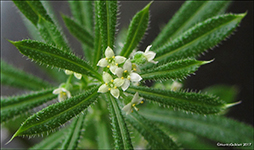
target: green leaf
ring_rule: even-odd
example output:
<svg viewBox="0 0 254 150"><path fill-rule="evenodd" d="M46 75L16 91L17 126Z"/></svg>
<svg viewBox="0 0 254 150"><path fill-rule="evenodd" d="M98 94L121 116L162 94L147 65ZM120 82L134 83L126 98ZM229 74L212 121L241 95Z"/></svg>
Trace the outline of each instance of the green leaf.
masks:
<svg viewBox="0 0 254 150"><path fill-rule="evenodd" d="M152 149L178 149L178 147L176 143L167 135L155 125L155 124L148 120L143 117L136 112L130 113L132 114L127 115L127 119L136 130L143 136L145 140L147 140Z"/></svg>
<svg viewBox="0 0 254 150"><path fill-rule="evenodd" d="M109 108L110 115L112 122L112 127L113 135L115 142L114 141L115 147L115 149L133 149L133 148L129 132L124 118L117 102L117 99L113 98L110 94L107 94L106 98L108 105L108 110Z"/></svg>
<svg viewBox="0 0 254 150"><path fill-rule="evenodd" d="M31 40L23 40L21 41L10 41L13 45L17 47L21 53L38 62L55 67L71 70L75 72L83 74L90 75L102 81L101 77L102 78L100 74L91 67L88 63L81 59L75 56L74 54L65 52L54 47L43 43Z"/></svg>
<svg viewBox="0 0 254 150"><path fill-rule="evenodd" d="M230 103L234 102L235 98L237 97L238 91L237 87L233 86L223 85L214 85L209 87L208 87L202 90L203 93L206 93L215 95L219 97L224 101L228 103Z"/></svg>
<svg viewBox="0 0 254 150"><path fill-rule="evenodd" d="M77 22L81 25L85 27L87 31L88 30L91 34L93 31L93 25L94 27L93 18L93 1L85 1L78 0L74 1L68 1L70 5L71 11L72 14L76 22Z"/></svg>
<svg viewBox="0 0 254 150"><path fill-rule="evenodd" d="M47 13L46 9L44 7L40 1L25 1L13 0L14 3L19 9L26 17L28 19L36 26L39 20L39 18L43 18L48 21L54 24L54 23L50 17Z"/></svg>
<svg viewBox="0 0 254 150"><path fill-rule="evenodd" d="M64 21L66 26L72 35L73 35L83 44L91 48L93 48L93 42L94 40L92 35L87 30L77 23L73 21L73 20L68 17L64 15L62 15L62 17Z"/></svg>
<svg viewBox="0 0 254 150"><path fill-rule="evenodd" d="M46 149L55 149L59 148L59 147L61 143L65 137L68 127L66 128L64 128L59 131L57 131L57 132L50 135L44 139L39 143L28 149L31 150Z"/></svg>
<svg viewBox="0 0 254 150"><path fill-rule="evenodd" d="M208 19L203 22L199 23L192 28L183 33L182 35L170 42L163 45L159 48L155 50L156 52L156 58L153 60L163 62L191 57L195 57L202 53L208 49L213 47L230 35L235 29L237 27L241 20L246 14L237 14L239 15L231 14L225 14L227 15L222 15L213 17Z"/></svg>
<svg viewBox="0 0 254 150"><path fill-rule="evenodd" d="M144 35L144 34L147 29L149 22L149 9L152 2L148 3L143 9L136 14L133 18L128 29L127 39L122 50L120 54L121 55L128 58L131 53L137 46L140 41Z"/></svg>
<svg viewBox="0 0 254 150"><path fill-rule="evenodd" d="M1 60L1 84L4 85L8 85L14 87L25 89L33 90L37 90L48 87L51 87L51 84L37 77L27 73L12 66Z"/></svg>
<svg viewBox="0 0 254 150"><path fill-rule="evenodd" d="M52 94L53 89L51 88L52 89L43 90L36 92L31 93L18 96L3 98L1 98L1 123L14 118L28 111L33 108L38 106L44 103L57 97L57 95Z"/></svg>
<svg viewBox="0 0 254 150"><path fill-rule="evenodd" d="M151 88L138 86L130 86L126 91L126 92L134 94L134 93L138 92L140 96L150 101L153 101L165 106L181 109L187 111L203 114L211 114L218 113L233 105L235 104L227 104L223 101L221 100L217 97L211 95L201 94L202 93L187 92L177 91L179 92L174 91L158 89Z"/></svg>
<svg viewBox="0 0 254 150"><path fill-rule="evenodd" d="M157 80L168 79L183 79L187 77L189 75L194 73L200 66L212 62L210 61L198 61L194 59L182 59L184 60L179 60L170 62L162 65L157 66L151 69L145 70L140 73L141 77L146 80L147 79Z"/></svg>
<svg viewBox="0 0 254 150"><path fill-rule="evenodd" d="M69 130L62 145L61 149L66 150L73 149L77 149L77 148L80 138L81 133L84 127L84 121L86 114L81 114L76 118L75 119L70 126Z"/></svg>
<svg viewBox="0 0 254 150"><path fill-rule="evenodd" d="M153 50L157 48L175 38L199 22L201 22L213 16L219 15L219 14L223 13L228 6L230 2L231 1L186 1L173 17L167 24L153 42L151 50Z"/></svg>
<svg viewBox="0 0 254 150"><path fill-rule="evenodd" d="M181 111L174 111L158 109L154 110L148 109L141 109L139 113L140 113L146 118L157 122L164 123L170 127L173 127L180 130L184 130L209 139L213 140L217 143L237 143L241 144L246 143L253 143L253 127L231 119L221 116L212 115L208 115L204 116L204 115L185 113ZM253 144L252 146L246 147L241 146L236 148L245 149L243 148L249 149L253 148Z"/></svg>
<svg viewBox="0 0 254 150"><path fill-rule="evenodd" d="M116 0L109 1L105 1L99 0L101 1L95 1L96 7L95 5L97 11L98 17L98 22L100 29L100 33L102 41L103 48L101 49L105 50L107 46L113 48L114 44L115 37L116 23L116 19L118 7L117 2Z"/></svg>
<svg viewBox="0 0 254 150"><path fill-rule="evenodd" d="M90 90L85 91L84 93L77 96L75 96L64 101L63 102L54 104L47 107L38 112L27 119L13 136L10 141L16 136L25 135L29 136L30 135L38 135L43 134L54 131L55 130L61 126L69 120L77 115L81 112L88 108L88 106L95 102L97 98L98 94L97 93L98 87L95 87Z"/></svg>
<svg viewBox="0 0 254 150"><path fill-rule="evenodd" d="M109 136L110 136L107 125L108 121L107 123L106 121L102 119L103 120L100 120L96 122L97 136L98 144L97 142L98 146L98 149L112 149L111 144L109 140Z"/></svg>
<svg viewBox="0 0 254 150"><path fill-rule="evenodd" d="M56 25L48 21L43 18L39 18L38 24L37 25L38 31L39 31L41 36L45 41L47 44L51 44L57 47L62 50L66 51L70 51L69 45L67 44L67 40L65 38L62 33Z"/></svg>

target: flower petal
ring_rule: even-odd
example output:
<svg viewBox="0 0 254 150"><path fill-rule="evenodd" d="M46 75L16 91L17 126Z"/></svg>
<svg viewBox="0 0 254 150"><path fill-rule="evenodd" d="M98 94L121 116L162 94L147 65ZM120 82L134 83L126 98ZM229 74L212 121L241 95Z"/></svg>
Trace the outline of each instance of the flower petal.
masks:
<svg viewBox="0 0 254 150"><path fill-rule="evenodd" d="M108 46L105 51L105 54L106 58L113 58L111 57L115 56L114 51Z"/></svg>
<svg viewBox="0 0 254 150"><path fill-rule="evenodd" d="M62 92L62 88L58 88L56 89L51 93L56 94L60 94L58 93Z"/></svg>
<svg viewBox="0 0 254 150"><path fill-rule="evenodd" d="M72 97L71 96L71 93L68 91L64 92L66 93L68 98Z"/></svg>
<svg viewBox="0 0 254 150"><path fill-rule="evenodd" d="M123 85L121 87L123 91L127 90L130 85L130 81L127 79L125 79L125 81Z"/></svg>
<svg viewBox="0 0 254 150"><path fill-rule="evenodd" d="M131 103L129 103L123 107L122 110L126 112L126 114L130 114L132 112L132 108Z"/></svg>
<svg viewBox="0 0 254 150"><path fill-rule="evenodd" d="M67 70L65 70L65 74L69 75L73 74L73 71Z"/></svg>
<svg viewBox="0 0 254 150"><path fill-rule="evenodd" d="M101 58L97 64L97 66L104 67L106 67L108 65L108 61L104 58L102 58L102 60Z"/></svg>
<svg viewBox="0 0 254 150"><path fill-rule="evenodd" d="M131 81L134 82L138 82L142 80L142 78L139 74L132 72L130 75Z"/></svg>
<svg viewBox="0 0 254 150"><path fill-rule="evenodd" d="M82 78L82 74L74 72L74 76L78 79L80 80Z"/></svg>
<svg viewBox="0 0 254 150"><path fill-rule="evenodd" d="M120 79L123 75L123 71L125 71L121 68L119 67L115 70L115 73Z"/></svg>
<svg viewBox="0 0 254 150"><path fill-rule="evenodd" d="M132 100L131 101L132 104L139 104L142 100L142 98L140 98L138 93L137 91L134 95Z"/></svg>
<svg viewBox="0 0 254 150"><path fill-rule="evenodd" d="M106 83L112 82L110 81L113 80L112 76L108 73L107 72L103 72L103 81Z"/></svg>
<svg viewBox="0 0 254 150"><path fill-rule="evenodd" d="M149 62L154 59L154 58L156 55L156 53L151 51L144 53L144 55L148 61Z"/></svg>
<svg viewBox="0 0 254 150"><path fill-rule="evenodd" d="M125 81L126 80L119 78L114 79L114 82L113 82L116 87L119 87L123 85Z"/></svg>
<svg viewBox="0 0 254 150"><path fill-rule="evenodd" d="M123 69L128 71L129 73L132 69L132 64L129 58L128 61L127 59L123 66Z"/></svg>
<svg viewBox="0 0 254 150"><path fill-rule="evenodd" d="M118 98L120 94L119 89L115 88L117 89L113 88L110 90L111 96L112 94L115 98L119 99Z"/></svg>
<svg viewBox="0 0 254 150"><path fill-rule="evenodd" d="M108 88L109 89L107 85L105 84L104 84L100 86L98 90L98 92L103 93L104 93L108 92Z"/></svg>
<svg viewBox="0 0 254 150"><path fill-rule="evenodd" d="M153 45L149 45L148 47L147 45L147 49L146 47L145 53L149 51L152 46Z"/></svg>
<svg viewBox="0 0 254 150"><path fill-rule="evenodd" d="M115 65L110 65L110 68L109 68L111 72L115 75L116 73L116 69L119 67Z"/></svg>
<svg viewBox="0 0 254 150"><path fill-rule="evenodd" d="M121 64L127 59L125 57L121 56L116 56L115 59L115 63Z"/></svg>

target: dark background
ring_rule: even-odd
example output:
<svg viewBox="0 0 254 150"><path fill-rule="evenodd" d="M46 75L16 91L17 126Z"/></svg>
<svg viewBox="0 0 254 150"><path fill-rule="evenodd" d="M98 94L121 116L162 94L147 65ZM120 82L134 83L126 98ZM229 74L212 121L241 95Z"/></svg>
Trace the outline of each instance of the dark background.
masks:
<svg viewBox="0 0 254 150"><path fill-rule="evenodd" d="M232 107L226 116L253 125L253 1L233 1L226 12L237 13L243 13L247 11L248 13L232 36L215 48L199 58L201 60L210 60L215 58L215 61L207 65L202 66L195 74L188 78L185 87L191 89L202 90L202 89L212 85L219 84L233 85L237 87L239 91L236 101L242 100L242 104ZM27 58L22 56L14 46L9 43L6 39L15 40L20 40L30 38L27 30L23 23L18 11L12 2L6 1L1 3L1 59L2 59L17 67L46 80L50 81L46 74L42 72L36 64L30 62ZM150 21L151 21L149 29L145 38L140 45L140 50L144 50L154 39L160 33L160 26L167 23L168 21L180 7L183 2L181 1L177 2L155 1L151 6L150 12L151 16ZM118 29L124 27L128 27L130 21L134 14L145 6L149 2L147 1L130 2L124 1L121 2L120 13L121 11ZM69 33L64 26L62 19L60 19L63 29L71 46L74 50L76 54L81 55L80 44ZM70 11L67 2L50 2L52 3L58 17L60 18L59 11L70 16ZM27 91L1 86L1 95L3 96L20 94Z"/></svg>

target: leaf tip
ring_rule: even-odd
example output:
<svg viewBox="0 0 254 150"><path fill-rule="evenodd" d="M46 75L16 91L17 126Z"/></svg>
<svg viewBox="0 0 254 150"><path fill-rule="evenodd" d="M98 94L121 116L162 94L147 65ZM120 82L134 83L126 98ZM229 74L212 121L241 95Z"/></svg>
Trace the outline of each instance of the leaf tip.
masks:
<svg viewBox="0 0 254 150"><path fill-rule="evenodd" d="M214 61L215 59L214 57L214 59L207 61L202 61L201 64L202 65L210 63Z"/></svg>
<svg viewBox="0 0 254 150"><path fill-rule="evenodd" d="M239 102L230 103L225 105L226 109L227 108L237 105L241 103L241 101L237 101Z"/></svg>

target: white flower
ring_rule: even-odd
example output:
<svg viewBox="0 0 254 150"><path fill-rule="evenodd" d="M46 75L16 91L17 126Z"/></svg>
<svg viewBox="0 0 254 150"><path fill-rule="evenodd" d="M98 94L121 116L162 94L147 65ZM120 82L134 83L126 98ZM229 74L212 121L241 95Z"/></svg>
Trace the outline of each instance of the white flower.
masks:
<svg viewBox="0 0 254 150"><path fill-rule="evenodd" d="M123 63L126 59L125 57L121 56L115 56L115 55L112 49L108 46L105 51L105 55L106 57L99 60L99 63L98 61L97 66L104 67L105 67L109 68L112 73L115 74L115 71L118 67L118 65Z"/></svg>
<svg viewBox="0 0 254 150"><path fill-rule="evenodd" d="M65 74L70 75L74 73L74 76L78 79L80 80L82 78L82 74L74 72L69 70L65 70Z"/></svg>
<svg viewBox="0 0 254 150"><path fill-rule="evenodd" d="M147 61L152 63L156 64L159 62L157 61L152 60L155 58L156 54L155 52L149 51L152 46L153 45L149 45L146 49L144 55L146 57Z"/></svg>
<svg viewBox="0 0 254 150"><path fill-rule="evenodd" d="M133 108L135 108L137 112L138 110L137 106L136 108L135 106L140 103L143 103L142 98L140 98L138 92L136 92L131 101L131 102L126 105L121 109L126 112L127 115L132 112L133 112Z"/></svg>
<svg viewBox="0 0 254 150"><path fill-rule="evenodd" d="M124 84L124 80L120 78L117 78L113 80L112 76L108 73L107 72L103 72L103 80L105 83L100 86L98 90L98 92L102 93L106 93L106 92L110 91L111 95L112 95L116 98L118 99L119 95L120 95L120 91L119 91L118 87L122 86Z"/></svg>
<svg viewBox="0 0 254 150"><path fill-rule="evenodd" d="M130 84L130 81L134 82L138 82L142 80L142 77L137 73L133 72L132 68L132 64L129 58L125 63L124 62L123 68L117 68L115 71L116 75L120 78L124 80L124 84L121 86L124 92L129 86Z"/></svg>
<svg viewBox="0 0 254 150"><path fill-rule="evenodd" d="M53 94L57 94L56 95L58 94L58 100L60 102L64 101L66 99L71 97L71 93L66 89L60 86L60 87L54 90L53 93Z"/></svg>
<svg viewBox="0 0 254 150"><path fill-rule="evenodd" d="M178 91L182 86L182 84L176 81L174 81L171 86L170 89L173 91Z"/></svg>

